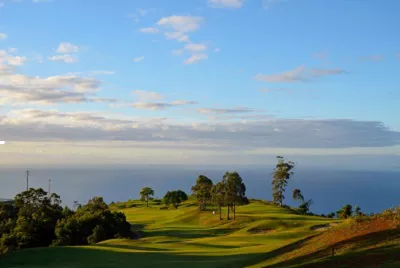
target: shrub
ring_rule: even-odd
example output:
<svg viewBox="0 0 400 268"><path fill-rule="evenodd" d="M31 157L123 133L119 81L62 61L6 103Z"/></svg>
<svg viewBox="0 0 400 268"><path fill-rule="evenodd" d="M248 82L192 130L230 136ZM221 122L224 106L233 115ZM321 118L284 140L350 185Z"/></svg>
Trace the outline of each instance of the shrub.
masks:
<svg viewBox="0 0 400 268"><path fill-rule="evenodd" d="M105 240L107 235L105 230L104 229L101 225L97 225L93 230L93 231L92 235L89 236L87 240L89 244L97 244L97 243L102 241Z"/></svg>

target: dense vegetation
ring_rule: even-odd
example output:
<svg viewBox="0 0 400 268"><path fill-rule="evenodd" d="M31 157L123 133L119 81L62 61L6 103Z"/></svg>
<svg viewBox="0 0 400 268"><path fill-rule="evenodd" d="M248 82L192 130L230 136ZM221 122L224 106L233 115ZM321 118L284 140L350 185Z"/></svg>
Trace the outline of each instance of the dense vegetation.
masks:
<svg viewBox="0 0 400 268"><path fill-rule="evenodd" d="M130 226L123 213L115 212L111 211L101 197L92 198L86 205L78 205L76 212L66 207L62 209L60 197L54 193L50 195L42 189L30 189L17 195L12 203L0 203L0 253L4 254L12 250L39 247L44 247L52 245L84 245L97 243L111 238L122 237L132 237Z"/></svg>

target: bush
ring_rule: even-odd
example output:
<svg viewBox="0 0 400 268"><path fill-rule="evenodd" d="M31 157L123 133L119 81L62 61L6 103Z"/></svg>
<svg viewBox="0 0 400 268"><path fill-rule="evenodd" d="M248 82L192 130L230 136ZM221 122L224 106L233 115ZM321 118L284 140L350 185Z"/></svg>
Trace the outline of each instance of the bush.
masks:
<svg viewBox="0 0 400 268"><path fill-rule="evenodd" d="M87 240L89 244L96 244L106 239L106 233L103 227L99 225L97 225L93 230L93 231L92 235L89 236Z"/></svg>

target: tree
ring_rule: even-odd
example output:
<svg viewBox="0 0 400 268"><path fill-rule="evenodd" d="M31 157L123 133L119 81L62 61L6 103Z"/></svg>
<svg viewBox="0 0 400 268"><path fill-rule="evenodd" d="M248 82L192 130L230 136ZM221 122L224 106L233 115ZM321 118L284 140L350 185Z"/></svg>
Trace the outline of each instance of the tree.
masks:
<svg viewBox="0 0 400 268"><path fill-rule="evenodd" d="M108 206L104 201L102 197L94 197L85 205L79 207L78 210L68 217L58 221L56 228L52 231L56 233L56 238L53 242L53 245L60 246L86 245L100 242L104 240L115 238L129 238L133 236L130 224L127 222L124 214L119 212L111 212Z"/></svg>
<svg viewBox="0 0 400 268"><path fill-rule="evenodd" d="M141 197L142 202L143 201L146 201L146 206L148 207L149 198L150 196L154 196L154 190L152 188L148 187L144 187L141 191L140 193Z"/></svg>
<svg viewBox="0 0 400 268"><path fill-rule="evenodd" d="M228 221L230 218L229 213L231 208L233 214L233 218L235 221L236 215L236 206L238 205L242 205L244 202L246 187L242 179L238 173L236 172L226 172L224 176L223 177L223 184L225 187L224 196L225 202L228 207Z"/></svg>
<svg viewBox="0 0 400 268"><path fill-rule="evenodd" d="M304 196L302 194L300 189L295 189L293 192L293 199L296 200L301 201L299 202L304 203Z"/></svg>
<svg viewBox="0 0 400 268"><path fill-rule="evenodd" d="M177 209L180 203L189 199L186 193L180 190L176 190L178 191L168 191L164 197L164 201L167 206L172 205L173 205L175 209Z"/></svg>
<svg viewBox="0 0 400 268"><path fill-rule="evenodd" d="M342 219L346 219L352 216L353 213L352 206L348 204L344 206L341 209L336 212L337 216L338 216L338 218Z"/></svg>
<svg viewBox="0 0 400 268"><path fill-rule="evenodd" d="M302 203L299 207L299 210L301 214L305 214L309 213L309 211L310 207L313 203L312 199L311 199L307 201Z"/></svg>
<svg viewBox="0 0 400 268"><path fill-rule="evenodd" d="M220 220L222 220L222 209L221 209L224 204L225 198L225 186L223 182L218 182L218 183L212 186L211 191L212 202L218 206L219 210Z"/></svg>
<svg viewBox="0 0 400 268"><path fill-rule="evenodd" d="M57 221L61 219L63 215L62 213L63 209L60 205L61 201L60 197L54 193L50 195L42 189L32 189L32 188L27 191L21 193L16 196L14 200L14 204L18 214L15 227L13 231L18 241L18 248L29 248L34 247L49 246L55 237L54 231Z"/></svg>
<svg viewBox="0 0 400 268"><path fill-rule="evenodd" d="M366 215L360 210L362 209L358 206L355 206L354 212L354 216L356 217L360 217Z"/></svg>
<svg viewBox="0 0 400 268"><path fill-rule="evenodd" d="M286 162L283 157L279 156L277 156L277 158L278 162L274 171L273 179L272 183L273 187L273 200L281 206L283 206L283 200L285 199L284 195L285 189L288 183L288 181L293 174L292 170L295 166L294 162L288 161Z"/></svg>
<svg viewBox="0 0 400 268"><path fill-rule="evenodd" d="M206 208L207 202L210 201L211 197L211 189L213 185L213 183L210 179L203 175L200 175L196 181L196 185L192 186L192 191L198 201L200 210L205 210Z"/></svg>

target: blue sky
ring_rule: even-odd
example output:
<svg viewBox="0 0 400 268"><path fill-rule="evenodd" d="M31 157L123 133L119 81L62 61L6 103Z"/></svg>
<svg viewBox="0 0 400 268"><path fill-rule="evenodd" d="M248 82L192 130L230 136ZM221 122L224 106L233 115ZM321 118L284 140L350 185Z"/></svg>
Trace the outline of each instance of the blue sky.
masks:
<svg viewBox="0 0 400 268"><path fill-rule="evenodd" d="M168 163L218 162L225 151L230 153L224 159L229 162L233 153L252 162L254 156L296 152L302 155L376 155L399 156L400 126L398 116L400 109L400 37L398 33L400 2L393 0L339 0L331 1L309 0L208 0L140 1L46 0L0 0L0 120L0 139L9 142L0 148L0 154L13 154L8 164L22 164L26 161L45 163L59 154L72 161L78 157L80 162L101 163L109 160L142 163L141 154L149 154L147 162L165 163L165 155L176 154ZM44 143L54 149L25 152L30 148L42 148ZM86 150L89 143L91 148L107 148L101 152ZM129 152L125 148L136 148L137 154ZM94 155L100 159L88 161Z"/></svg>

